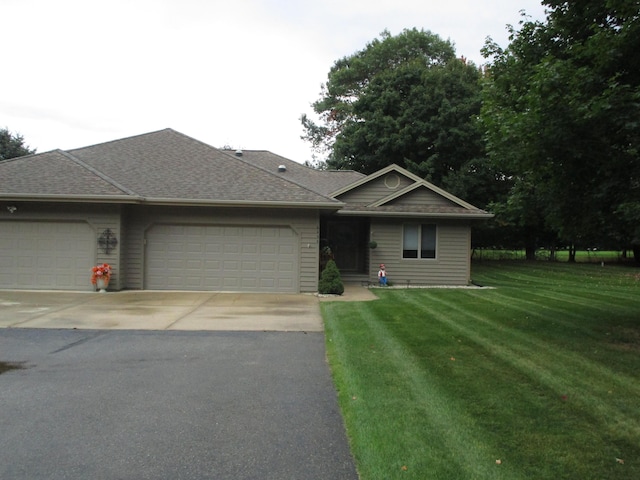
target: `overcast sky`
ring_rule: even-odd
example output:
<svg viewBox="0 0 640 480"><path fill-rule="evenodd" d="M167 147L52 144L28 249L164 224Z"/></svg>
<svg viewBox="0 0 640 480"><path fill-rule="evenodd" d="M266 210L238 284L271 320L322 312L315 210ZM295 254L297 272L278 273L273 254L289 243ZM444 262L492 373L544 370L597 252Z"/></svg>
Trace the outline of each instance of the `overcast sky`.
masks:
<svg viewBox="0 0 640 480"><path fill-rule="evenodd" d="M479 53L488 35L504 47L508 44L506 25L519 23L521 9L535 19L544 19L544 9L538 0L116 0L0 0L2 63L0 87L0 126L24 136L26 144L42 153L56 148L72 149L170 127L216 147L265 149L300 162L311 159L311 147L299 138L303 132L299 119L302 113L313 113L310 104L319 98L320 90L334 61L360 50L387 28L393 36L408 28L426 29L454 42L458 56L464 56L478 64L485 62Z"/></svg>

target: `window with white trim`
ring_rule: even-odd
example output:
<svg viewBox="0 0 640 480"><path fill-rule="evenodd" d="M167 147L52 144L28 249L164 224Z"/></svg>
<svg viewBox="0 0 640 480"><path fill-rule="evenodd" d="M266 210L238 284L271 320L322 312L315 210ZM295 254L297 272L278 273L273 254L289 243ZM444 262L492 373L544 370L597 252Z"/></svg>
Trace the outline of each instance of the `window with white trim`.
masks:
<svg viewBox="0 0 640 480"><path fill-rule="evenodd" d="M403 231L403 258L408 259L432 259L436 258L436 224L405 224Z"/></svg>

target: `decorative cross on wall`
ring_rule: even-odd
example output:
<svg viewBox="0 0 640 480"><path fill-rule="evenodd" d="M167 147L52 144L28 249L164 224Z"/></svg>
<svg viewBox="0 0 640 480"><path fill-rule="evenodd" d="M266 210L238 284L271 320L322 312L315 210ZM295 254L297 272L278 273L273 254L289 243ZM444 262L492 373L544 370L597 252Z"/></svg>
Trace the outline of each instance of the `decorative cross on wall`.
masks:
<svg viewBox="0 0 640 480"><path fill-rule="evenodd" d="M109 254L117 245L118 242L117 239L111 230L107 228L102 233L98 239L98 246L102 249L105 254Z"/></svg>

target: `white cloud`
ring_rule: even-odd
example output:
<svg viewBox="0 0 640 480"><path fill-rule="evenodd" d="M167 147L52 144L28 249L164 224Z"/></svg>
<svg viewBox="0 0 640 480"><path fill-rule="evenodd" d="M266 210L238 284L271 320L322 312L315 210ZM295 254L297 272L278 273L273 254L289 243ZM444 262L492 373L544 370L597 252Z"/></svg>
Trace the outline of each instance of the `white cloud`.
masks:
<svg viewBox="0 0 640 480"><path fill-rule="evenodd" d="M405 0L336 0L291 2L287 0L240 0L233 2L198 0L115 0L99 2L80 0L4 0L0 4L0 15L4 20L0 40L5 47L5 70L0 98L0 125L22 134L29 145L41 151L73 148L170 127L218 147L225 144L245 148L264 148L300 161L311 158L310 147L299 139L302 133L299 118L303 112L311 113L310 104L317 99L333 61L362 49L385 28L395 35L405 28L424 28L456 43L457 52L480 64L479 51L488 35L506 46L506 23L517 24L522 7L540 19L543 10L537 0L489 0L470 2L466 0L433 1Z"/></svg>

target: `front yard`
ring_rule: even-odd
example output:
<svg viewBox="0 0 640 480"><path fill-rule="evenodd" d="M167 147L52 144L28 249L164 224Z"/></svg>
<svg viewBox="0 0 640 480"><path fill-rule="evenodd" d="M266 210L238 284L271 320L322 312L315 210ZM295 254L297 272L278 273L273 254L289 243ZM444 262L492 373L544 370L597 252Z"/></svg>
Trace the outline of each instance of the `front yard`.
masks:
<svg viewBox="0 0 640 480"><path fill-rule="evenodd" d="M473 266L473 281L494 289L376 289L380 301L322 303L328 356L352 448L362 480L393 479L623 479L640 478L640 271L629 267L557 263L487 262Z"/></svg>

